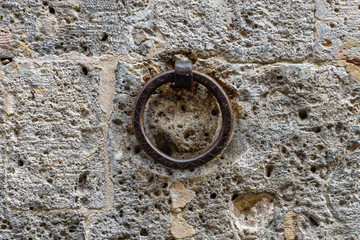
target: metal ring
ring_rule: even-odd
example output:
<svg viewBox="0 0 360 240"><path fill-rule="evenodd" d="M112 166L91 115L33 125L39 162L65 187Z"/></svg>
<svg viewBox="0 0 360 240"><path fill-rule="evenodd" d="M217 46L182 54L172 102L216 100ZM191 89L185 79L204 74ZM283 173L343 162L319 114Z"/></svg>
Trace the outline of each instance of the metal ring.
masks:
<svg viewBox="0 0 360 240"><path fill-rule="evenodd" d="M168 167L178 169L187 169L196 167L205 164L220 154L230 140L232 134L234 117L233 114L231 104L225 92L217 82L208 76L197 71L193 71L193 80L205 86L215 97L219 103L222 115L222 123L219 135L213 145L207 150L201 154L195 157L187 159L177 159L167 155L155 147L148 138L145 133L144 122L144 111L147 102L156 89L165 84L170 83L175 81L175 70L170 70L154 77L145 84L139 93L136 99L133 114L133 125L136 137L143 150L152 158L156 161Z"/></svg>

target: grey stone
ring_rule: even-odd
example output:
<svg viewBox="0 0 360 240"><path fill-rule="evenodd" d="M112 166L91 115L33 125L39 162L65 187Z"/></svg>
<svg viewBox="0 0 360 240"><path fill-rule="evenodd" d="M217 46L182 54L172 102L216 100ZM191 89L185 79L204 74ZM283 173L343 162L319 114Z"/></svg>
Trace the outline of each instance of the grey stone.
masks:
<svg viewBox="0 0 360 240"><path fill-rule="evenodd" d="M359 116L360 82L359 3L355 1L302 1L170 0L135 1L131 0L35 1L4 0L0 4L0 239L211 239L359 239L359 165L360 137ZM173 68L174 59L190 59L195 69L211 76L222 86L230 98L235 114L234 132L230 143L218 157L203 166L187 170L169 169L157 163L142 150L134 135L132 125L132 111L136 95L147 81L158 74ZM149 139L162 151L179 158L197 155L212 144L219 128L221 116L216 101L203 87L195 85L190 89L176 89L169 85L157 90L147 105L144 122Z"/></svg>
<svg viewBox="0 0 360 240"><path fill-rule="evenodd" d="M0 233L1 239L71 239L85 239L84 230L85 229L83 219L81 215L71 214L53 214L49 215L43 214L40 216L27 215L26 213L8 213L6 214L0 214L0 223L1 229Z"/></svg>
<svg viewBox="0 0 360 240"><path fill-rule="evenodd" d="M24 210L41 209L76 208L83 206L94 208L99 208L103 206L104 196L104 154L100 148L103 136L101 127L102 115L98 100L98 96L100 76L97 70L83 72L86 66L68 61L50 62L40 63L33 62L12 64L4 70L9 72L1 82L8 99L6 108L8 116L6 123L6 129L4 133L5 149L7 160L6 170L8 203L11 207ZM19 71L14 71L16 67Z"/></svg>
<svg viewBox="0 0 360 240"><path fill-rule="evenodd" d="M216 56L222 57L231 62L270 62L288 59L294 61L302 60L311 54L311 43L314 38L312 25L314 21L312 5L299 2L289 3L285 1L278 1L270 3L265 1L258 1L244 4L237 1L203 1L199 2L189 1L158 1L155 6L156 21L155 23L161 35L167 41L164 45L167 49L191 53L201 58Z"/></svg>
<svg viewBox="0 0 360 240"><path fill-rule="evenodd" d="M313 26L314 20L312 4L308 3L295 2L290 4L285 1L278 1L270 4L264 0L248 4L240 4L236 1L204 1L200 2L186 1L182 2L172 1L143 1L139 3L135 1L87 1L74 3L70 1L50 2L21 1L13 5L4 5L3 18L0 25L10 37L14 48L21 56L41 56L51 54L58 55L72 51L77 51L90 56L110 52L118 54L136 53L145 56L155 55L165 57L169 57L179 53L187 53L197 57L204 58L219 56L231 62L273 62L279 60L285 60L298 61L307 58L311 53L312 42L314 41ZM17 27L10 30L9 24ZM20 37L21 33L25 33L25 38ZM23 14L16 14L16 12L27 12Z"/></svg>
<svg viewBox="0 0 360 240"><path fill-rule="evenodd" d="M330 60L334 58L340 59L343 58L340 54L350 48L359 47L359 41L360 33L359 29L360 15L359 5L358 1L343 1L337 0L333 1L317 0L315 6L315 14L316 20L315 24L316 38L316 42L314 48L315 58L321 60Z"/></svg>

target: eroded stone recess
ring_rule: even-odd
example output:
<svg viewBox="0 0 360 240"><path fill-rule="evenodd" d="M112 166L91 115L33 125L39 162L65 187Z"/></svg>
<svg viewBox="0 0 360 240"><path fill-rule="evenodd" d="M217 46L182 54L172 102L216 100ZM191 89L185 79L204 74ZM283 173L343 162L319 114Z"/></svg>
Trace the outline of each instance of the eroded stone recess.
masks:
<svg viewBox="0 0 360 240"><path fill-rule="evenodd" d="M186 89L179 89L175 88L174 84L168 84L158 89L150 99L146 109L144 119L146 131L152 143L162 151L175 158L190 158L198 155L210 148L219 133L221 126L221 111L216 99L205 87L195 83L192 88Z"/></svg>
<svg viewBox="0 0 360 240"><path fill-rule="evenodd" d="M102 114L98 102L99 71L83 70L87 67L68 61L63 62L23 63L9 64L3 69L7 76L0 80L3 88L3 94L7 100L3 107L7 113L5 129L2 133L2 140L4 145L6 162L6 185L7 203L13 208L25 210L44 209L77 208L84 206L94 208L99 208L103 206L104 196L104 176L103 169L104 155L101 145L103 141L101 126Z"/></svg>

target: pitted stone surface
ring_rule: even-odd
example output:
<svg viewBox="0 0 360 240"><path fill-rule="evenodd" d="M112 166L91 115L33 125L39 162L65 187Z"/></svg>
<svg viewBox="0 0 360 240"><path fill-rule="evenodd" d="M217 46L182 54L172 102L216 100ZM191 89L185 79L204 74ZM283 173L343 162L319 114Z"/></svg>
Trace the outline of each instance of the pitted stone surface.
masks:
<svg viewBox="0 0 360 240"><path fill-rule="evenodd" d="M316 20L315 29L316 33L315 58L322 60L328 60L334 58L338 58L339 54L348 48L353 48L352 51L354 54L354 48L359 49L359 45L360 31L359 32L360 15L359 2L355 0L344 1L338 0L329 1L323 0L315 0L315 16ZM359 55L359 50L357 51L357 58Z"/></svg>
<svg viewBox="0 0 360 240"><path fill-rule="evenodd" d="M63 62L39 63L21 63L13 64L4 70L8 73L1 83L9 99L6 104L12 106L6 106L8 116L3 139L6 143L5 152L8 162L6 166L8 204L14 208L26 210L41 209L76 208L83 206L94 208L99 208L103 206L104 196L104 175L103 170L104 156L101 147L103 135L101 129L101 122L102 114L98 102L99 72L95 70L84 74L82 65L67 61Z"/></svg>
<svg viewBox="0 0 360 240"><path fill-rule="evenodd" d="M176 89L173 84L167 84L157 90L150 99L145 110L144 117L144 121L146 133L150 140L156 147L170 156L176 158L190 158L199 155L211 147L218 136L221 126L222 117L220 108L215 97L204 87L199 84L194 84L190 89Z"/></svg>
<svg viewBox="0 0 360 240"><path fill-rule="evenodd" d="M255 64L229 64L218 61L199 60L193 67L209 74L225 84L234 104L243 105L244 113L239 116L232 141L221 157L216 159L202 167L187 171L176 171L162 168L142 153L136 142L130 128L133 97L123 94L122 90L116 95L115 104L120 107L114 111L110 128L110 144L113 150L113 161L118 161L137 166L147 172L163 175L177 181L186 181L188 188L196 192L196 196L182 211L189 225L194 227L197 233L193 239L205 239L209 231L215 234L215 238L225 236L229 239L237 239L253 229L244 227L223 228L226 223L230 225L234 218L229 210L231 199L240 195L252 193L256 194L271 193L278 199L276 209L265 223L260 221L262 227L252 232L254 238L274 236L279 239L284 233L284 219L288 211L294 211L301 220L297 229L297 235L331 236L335 233L340 236L345 236L347 231L338 221L334 211L327 204L326 185L324 180L329 179L338 158L345 149L347 156L354 160L357 150L356 137L358 105L358 88L345 68L326 65L320 67L312 64L275 64L263 66ZM131 68L125 71L137 76L144 72L128 64L123 64ZM125 77L118 75L117 82L122 83ZM331 226L332 231L323 229L324 225ZM348 138L352 132L352 136L348 143L344 145ZM351 234L356 234L356 230L350 230ZM118 137L125 132L124 138ZM254 213L254 220L259 217Z"/></svg>
<svg viewBox="0 0 360 240"><path fill-rule="evenodd" d="M348 225L346 226L356 231L360 225L360 221L358 216L358 212L360 208L360 204L359 200L360 196L359 189L359 170L358 161L350 159L346 160L335 167L334 174L329 184L327 191L329 198L329 203L332 210L336 218L338 218ZM356 151L358 156L359 152L360 151ZM354 151L352 148L350 151Z"/></svg>
<svg viewBox="0 0 360 240"><path fill-rule="evenodd" d="M116 161L112 158L111 162L112 168L112 178L114 182L114 194L115 196L113 208L108 212L99 215L96 219L93 226L90 231L91 238L97 239L164 239L169 235L171 202L169 194L169 180L160 176L134 168L133 164L127 161Z"/></svg>
<svg viewBox="0 0 360 240"><path fill-rule="evenodd" d="M314 37L313 32L313 6L300 1L291 2L279 1L270 3L266 1L258 1L250 3L242 3L238 1L203 1L199 2L189 1L164 1L156 1L155 12L157 17L155 23L167 43L163 46L168 49L178 49L184 52L190 52L202 58L220 56L231 62L270 62L282 59L301 60L311 54L311 48Z"/></svg>
<svg viewBox="0 0 360 240"><path fill-rule="evenodd" d="M359 4L356 0L276 1L207 0L203 1L184 0L110 1L87 0L69 1L2 0L0 4L0 239L148 239L173 240L179 238L190 240L245 239L359 239L359 166L360 136L359 118L360 80ZM233 138L227 148L215 159L201 167L184 171L169 169L155 162L144 153L135 139L132 127L132 111L135 98L144 83L157 74L172 69L175 59L190 59L195 69L209 75L221 84L229 96L236 115ZM213 101L204 94L198 98L181 93L184 102L193 101L195 108L183 113L180 104L174 105L170 95L158 94L158 106L149 107L147 123L158 121L153 132L161 130L174 137L174 144L189 154L206 147L210 141L199 138L206 133L216 135L216 121L212 119ZM174 125L175 118L194 130L194 138L185 138L186 129L165 129ZM171 107L180 115L157 116L158 112ZM203 123L194 128L192 114L196 114Z"/></svg>
<svg viewBox="0 0 360 240"><path fill-rule="evenodd" d="M28 216L22 213L11 213L7 212L0 215L0 224L1 228L0 235L2 239L76 239L81 240L85 239L84 230L84 221L81 215L77 214L56 214L36 216Z"/></svg>
<svg viewBox="0 0 360 240"><path fill-rule="evenodd" d="M261 1L245 4L235 1L161 1L89 1L68 1L55 2L43 1L21 1L11 2L6 0L3 4L2 19L0 25L10 36L13 46L18 54L24 56L41 56L51 54L58 55L72 51L77 51L89 56L111 52L118 54L134 53L146 56L158 55L168 57L178 53L190 53L194 56L204 58L216 56L220 56L231 62L270 62L289 59L295 61L302 60L310 55L314 39L313 28L314 19L311 1L307 2L297 1L290 3L283 1L278 1L271 3ZM66 41L69 37L73 41ZM10 29L9 24L15 27Z"/></svg>

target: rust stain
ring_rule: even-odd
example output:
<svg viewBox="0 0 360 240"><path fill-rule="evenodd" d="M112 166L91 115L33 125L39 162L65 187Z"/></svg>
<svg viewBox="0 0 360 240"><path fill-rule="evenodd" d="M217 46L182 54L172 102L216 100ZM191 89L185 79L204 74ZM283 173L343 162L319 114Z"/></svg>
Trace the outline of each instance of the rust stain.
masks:
<svg viewBox="0 0 360 240"><path fill-rule="evenodd" d="M234 110L235 115L237 118L241 118L243 114L244 111L243 106L242 106L238 104L233 101L231 101L233 112Z"/></svg>
<svg viewBox="0 0 360 240"><path fill-rule="evenodd" d="M347 56L345 56L346 62L354 64L360 66L360 58L357 57L351 58Z"/></svg>
<svg viewBox="0 0 360 240"><path fill-rule="evenodd" d="M216 70L212 70L211 67L209 67L203 70L203 72L204 72L214 79L217 83L218 82L225 91L230 99L232 99L239 95L238 90L234 87L224 82L219 78L218 73Z"/></svg>
<svg viewBox="0 0 360 240"><path fill-rule="evenodd" d="M347 57L345 57L348 51L349 50L354 47L356 47L360 46L360 44L356 42L352 42L350 41L345 43L340 47L339 48L335 55L335 59L338 60L343 60Z"/></svg>

